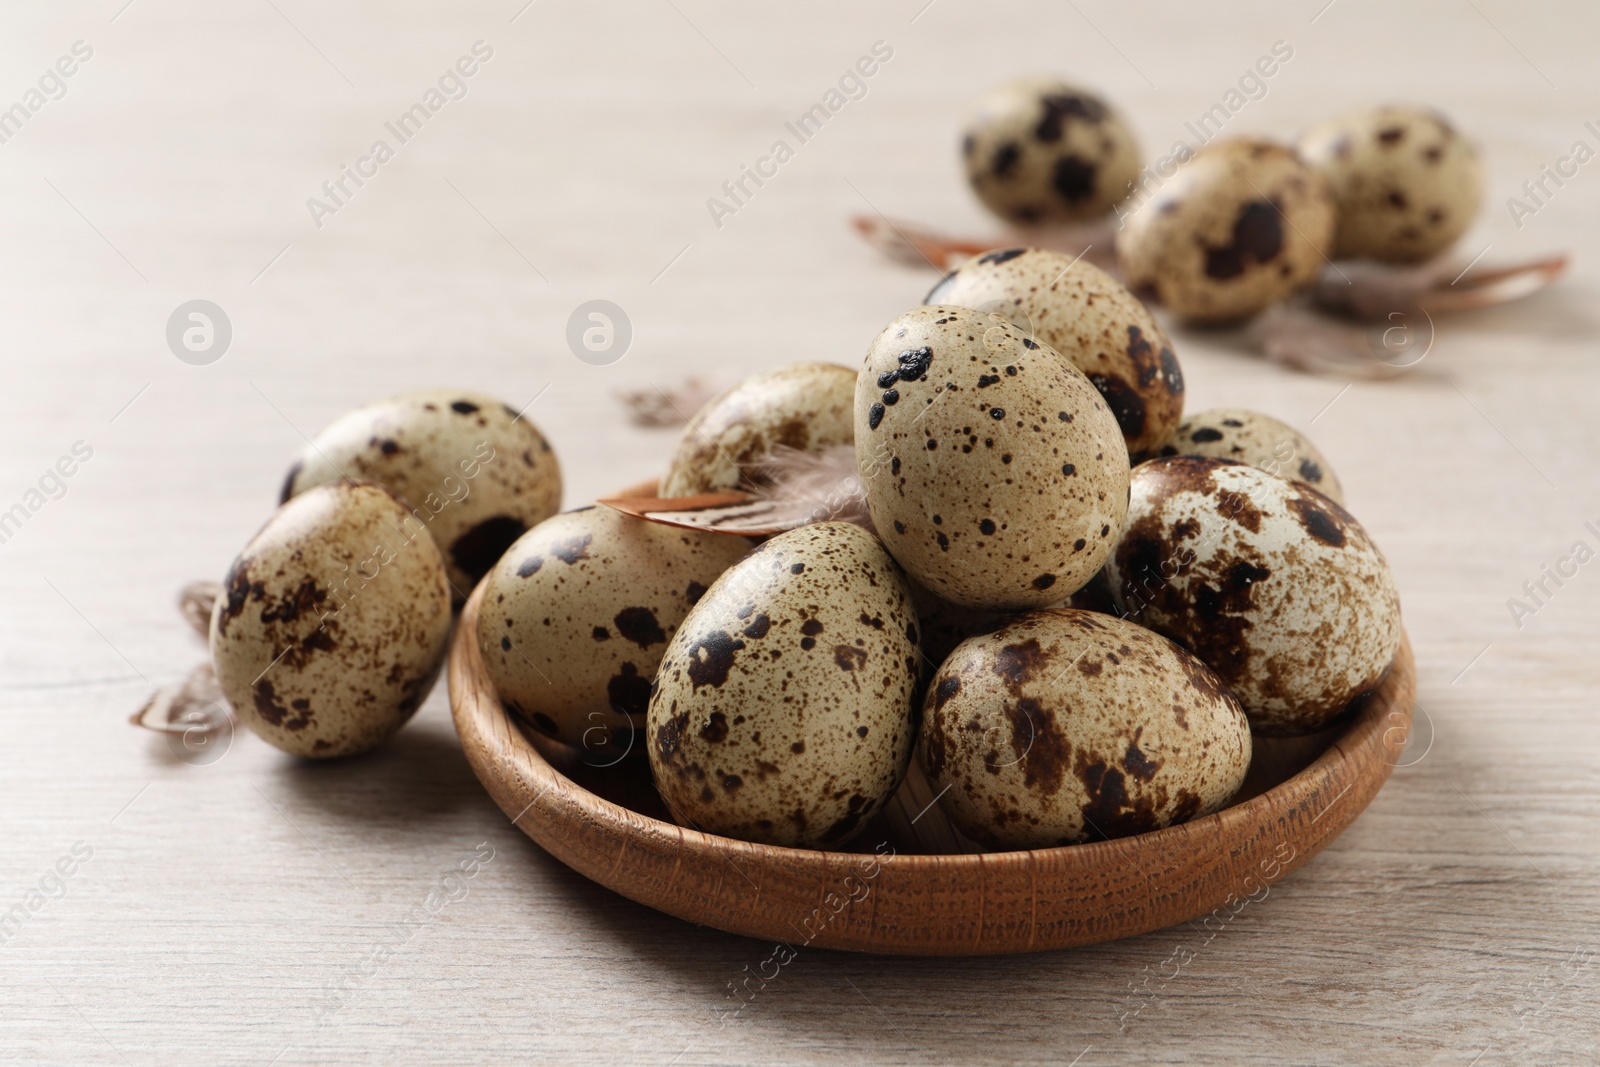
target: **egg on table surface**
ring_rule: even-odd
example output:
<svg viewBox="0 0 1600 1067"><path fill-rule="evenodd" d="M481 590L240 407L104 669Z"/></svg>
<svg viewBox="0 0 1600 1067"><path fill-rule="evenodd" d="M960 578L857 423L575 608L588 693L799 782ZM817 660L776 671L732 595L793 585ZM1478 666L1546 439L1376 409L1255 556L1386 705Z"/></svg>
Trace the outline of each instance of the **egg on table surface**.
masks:
<svg viewBox="0 0 1600 1067"><path fill-rule="evenodd" d="M851 444L855 375L849 368L830 363L795 363L750 377L706 403L688 423L671 456L659 490L662 497L675 498L735 489L761 477L762 462L779 446L812 453L830 445Z"/></svg>
<svg viewBox="0 0 1600 1067"><path fill-rule="evenodd" d="M931 304L914 309L891 322L873 342L857 382L855 438L860 479L871 519L887 547L912 578L955 605L993 610L1021 610L1061 602L1100 569L1126 513L1129 466L1123 435L1103 398L1084 375L1055 352L1004 319L967 308Z"/></svg>
<svg viewBox="0 0 1600 1067"><path fill-rule="evenodd" d="M1239 699L1257 732L1282 735L1311 732L1358 705L1385 678L1402 639L1399 597L1386 560L1359 523L1338 504L1314 489L1247 465L1219 459L1174 457L1151 460L1134 470L1128 522L1107 566L1113 590L1124 615L1179 642L1210 666Z"/></svg>
<svg viewBox="0 0 1600 1067"><path fill-rule="evenodd" d="M1312 282L1332 252L1336 209L1325 180L1290 148L1262 140L1217 141L1201 149L1147 200L1128 213L1116 239L1117 254L1130 289L1170 308L1179 317L1197 321L1226 321L1254 314Z"/></svg>
<svg viewBox="0 0 1600 1067"><path fill-rule="evenodd" d="M1123 619L1072 609L1054 609L1025 614L994 632L966 640L940 667L925 699L922 764L946 814L964 835L995 850L1041 848L1142 833L1220 810L1234 794L1248 771L1252 748L1249 727L1238 702L1203 663L1165 638Z"/></svg>
<svg viewBox="0 0 1600 1067"><path fill-rule="evenodd" d="M376 482L391 490L408 504L408 525L427 529L443 555L455 602L458 606L519 534L558 511L562 489L561 472L555 456L540 431L516 410L489 396L458 390L430 390L388 398L347 413L319 433L291 466L281 494L284 501L313 487L346 478Z"/></svg>
<svg viewBox="0 0 1600 1067"><path fill-rule="evenodd" d="M746 554L751 544L745 538L682 529L626 516L605 506L570 511L543 521L518 539L489 573L479 616L477 638L487 674L506 709L534 730L591 753L628 752L643 725L652 683L663 652L682 620L722 572Z"/></svg>
<svg viewBox="0 0 1600 1067"><path fill-rule="evenodd" d="M1217 408L1193 414L1184 420L1159 454L1228 459L1247 464L1311 486L1343 506L1344 502L1342 487L1331 466L1321 452L1296 430L1271 416L1245 409Z"/></svg>
<svg viewBox="0 0 1600 1067"><path fill-rule="evenodd" d="M1475 146L1436 111L1414 107L1386 106L1354 110L1311 128L1298 141L1302 156L1326 178L1339 209L1334 256L1403 263L1427 259L1444 251L1469 228L1482 204L1483 178Z"/></svg>
<svg viewBox="0 0 1600 1067"><path fill-rule="evenodd" d="M1014 248L988 252L970 259L943 278L928 294L924 303L965 306L1004 317L1051 348L1085 374L1104 397L1122 431L1131 457L1146 457L1170 438L1182 415L1185 389L1181 370L1168 337L1148 308L1119 282L1093 264L1049 250Z"/></svg>
<svg viewBox="0 0 1600 1067"><path fill-rule="evenodd" d="M786 846L836 846L850 839L890 799L904 774L916 734L913 699L919 676L916 619L903 575L874 536L852 524L825 521L775 536L724 573L684 619L661 661L648 713L647 752L658 789L675 819L711 833Z"/></svg>
<svg viewBox="0 0 1600 1067"><path fill-rule="evenodd" d="M977 99L965 127L961 149L969 181L980 200L999 217L1023 226L1089 220L1104 216L1127 196L1141 169L1138 143L1123 118L1094 93L1054 79L1035 77L993 89Z"/></svg>
<svg viewBox="0 0 1600 1067"><path fill-rule="evenodd" d="M301 757L328 758L364 752L386 739L410 718L430 691L446 651L453 614L443 561L432 539L405 525L410 509L387 490L374 484L339 482L308 490L280 507L233 562L211 617L210 646L219 686L245 725L274 746Z"/></svg>

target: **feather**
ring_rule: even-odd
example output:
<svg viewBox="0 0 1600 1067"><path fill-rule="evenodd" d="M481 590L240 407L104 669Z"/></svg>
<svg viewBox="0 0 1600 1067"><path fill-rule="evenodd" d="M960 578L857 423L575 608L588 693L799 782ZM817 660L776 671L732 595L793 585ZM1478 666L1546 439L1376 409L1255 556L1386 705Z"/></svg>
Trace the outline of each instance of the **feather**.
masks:
<svg viewBox="0 0 1600 1067"><path fill-rule="evenodd" d="M141 708L129 717L132 724L163 733L202 736L232 728L235 715L221 690L212 665L209 661L197 665L181 682L163 687L153 694Z"/></svg>
<svg viewBox="0 0 1600 1067"><path fill-rule="evenodd" d="M735 490L679 498L627 495L603 499L599 503L638 518L684 528L746 536L767 536L821 521L848 521L872 530L859 477L853 445L832 445L813 453L779 446L755 470L751 491Z"/></svg>
<svg viewBox="0 0 1600 1067"><path fill-rule="evenodd" d="M1393 265L1364 261L1351 261L1326 265L1310 289L1311 299L1322 309L1358 319L1383 320L1393 314L1419 308L1430 313L1487 307L1523 298L1551 284L1565 272L1569 257L1561 253L1509 266L1475 268L1476 260L1463 266L1457 257L1447 254L1421 264Z"/></svg>
<svg viewBox="0 0 1600 1067"><path fill-rule="evenodd" d="M180 591L178 602L180 613L202 640L209 641L210 620L216 600L221 596L223 589L221 584L213 581L196 581L188 584Z"/></svg>
<svg viewBox="0 0 1600 1067"><path fill-rule="evenodd" d="M796 526L812 522L833 521L849 522L874 531L859 475L855 445L829 445L815 452L777 445L760 467L754 496L773 504L781 513L806 516Z"/></svg>
<svg viewBox="0 0 1600 1067"><path fill-rule="evenodd" d="M1302 301L1271 306L1251 324L1250 329L1266 358L1302 372L1368 380L1378 380L1396 377L1421 358L1392 362L1380 357L1383 346L1382 336L1374 340L1373 331L1383 334L1383 327L1366 328L1322 314Z"/></svg>
<svg viewBox="0 0 1600 1067"><path fill-rule="evenodd" d="M997 238L978 241L950 236L918 225L876 216L854 216L852 224L865 240L895 262L912 266L927 266L940 271L949 271L971 257L996 248L1023 247L1047 249L1085 258L1096 265L1115 273L1113 241L1115 226L1112 216L1086 223L1015 231Z"/></svg>

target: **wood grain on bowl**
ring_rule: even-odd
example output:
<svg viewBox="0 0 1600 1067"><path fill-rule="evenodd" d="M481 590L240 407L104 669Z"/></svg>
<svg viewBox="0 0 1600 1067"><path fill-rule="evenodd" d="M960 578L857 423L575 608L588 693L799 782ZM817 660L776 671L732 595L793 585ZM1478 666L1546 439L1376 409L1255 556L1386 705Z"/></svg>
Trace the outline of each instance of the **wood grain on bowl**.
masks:
<svg viewBox="0 0 1600 1067"><path fill-rule="evenodd" d="M705 834L622 806L573 781L600 773L567 757L569 778L509 718L486 679L473 633L482 590L465 607L451 655L449 686L454 719L468 761L498 806L533 840L574 870L627 897L684 919L743 935L825 948L904 955L985 955L1047 950L1114 940L1186 921L1259 891L1304 863L1348 827L1383 786L1403 747L1415 700L1416 677L1409 642L1404 642L1386 681L1308 767L1258 796L1193 822L1119 840L1022 852L928 855L901 849L892 835L893 820L882 820L851 844L860 852L827 852L765 846ZM636 776L643 770L637 763L612 770ZM635 798L648 781L632 781Z"/></svg>

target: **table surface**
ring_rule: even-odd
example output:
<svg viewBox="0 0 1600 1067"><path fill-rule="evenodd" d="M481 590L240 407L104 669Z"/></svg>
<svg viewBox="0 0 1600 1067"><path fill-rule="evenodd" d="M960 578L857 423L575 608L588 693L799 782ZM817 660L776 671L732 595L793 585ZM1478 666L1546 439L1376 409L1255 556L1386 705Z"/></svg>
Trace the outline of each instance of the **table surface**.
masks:
<svg viewBox="0 0 1600 1067"><path fill-rule="evenodd" d="M1 545L0 913L22 908L0 945L0 1061L73 1063L592 1062L680 1063L862 1062L1594 1063L1600 1043L1600 933L1600 724L1595 715L1600 570L1583 566L1600 546L1600 373L1595 362L1599 163L1580 168L1516 220L1505 201L1584 141L1597 147L1596 7L1362 2L990 5L951 0L761 8L702 0L424 4L67 0L3 14L1 108L45 81L38 108L0 148L0 316L7 388L0 395L0 511L23 503L26 519ZM1060 72L1103 89L1160 155L1280 39L1294 51L1228 129L1286 136L1339 106L1397 98L1438 104L1483 144L1487 207L1461 249L1497 262L1563 249L1579 253L1569 278L1523 304L1441 319L1429 357L1398 381L1308 377L1265 363L1229 332L1175 331L1194 408L1247 405L1307 429L1339 470L1351 504L1394 565L1420 670L1419 730L1392 781L1345 836L1214 935L1190 925L1088 949L989 960L899 960L804 952L734 1020L731 990L771 947L677 921L594 887L525 840L492 804L461 757L441 684L415 721L378 754L335 765L301 765L241 732L210 762L182 759L125 717L205 654L173 608L181 584L218 576L271 509L289 456L339 412L394 391L458 383L522 404L559 450L571 505L656 472L674 432L630 426L613 391L737 377L799 359L856 361L882 323L919 300L931 275L884 261L846 227L850 214L876 211L979 234L991 229L965 189L955 150L960 109L980 89L1024 72ZM880 40L893 56L773 177L719 219L706 206ZM569 313L595 297L624 307L635 333L625 358L604 367L580 362L564 340ZM173 308L195 298L221 305L234 331L224 358L201 367L175 359L164 334ZM385 130L480 40L492 53L421 130L401 144ZM306 203L383 137L396 150L364 184L317 217ZM1570 574L1518 614L1509 604L1549 566ZM81 40L71 78L45 76ZM422 904L443 885L450 903L432 914ZM45 474L77 449L68 479ZM478 855L472 879L446 879Z"/></svg>

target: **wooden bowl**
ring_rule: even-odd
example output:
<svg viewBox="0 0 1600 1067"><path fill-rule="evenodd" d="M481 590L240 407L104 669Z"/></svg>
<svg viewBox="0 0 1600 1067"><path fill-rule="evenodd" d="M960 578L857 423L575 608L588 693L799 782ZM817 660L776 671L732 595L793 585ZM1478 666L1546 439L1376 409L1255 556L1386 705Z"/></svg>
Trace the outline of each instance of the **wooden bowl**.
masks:
<svg viewBox="0 0 1600 1067"><path fill-rule="evenodd" d="M672 824L654 790L641 752L608 770L586 766L571 749L525 735L499 702L485 671L475 639L482 585L463 610L450 657L449 687L454 719L468 762L500 808L536 843L578 872L627 897L683 919L799 948L805 946L906 955L977 955L1037 951L1095 943L1151 931L1219 910L1223 918L1320 851L1354 820L1382 787L1406 741L1414 706L1416 678L1410 645L1405 639L1384 685L1363 707L1324 738L1261 744L1240 801L1216 814L1138 836L1082 845L1006 853L908 854L917 842L895 839L893 819L879 819L851 845L861 852L831 852L767 846L717 836ZM1321 743L1320 756L1305 748Z"/></svg>

